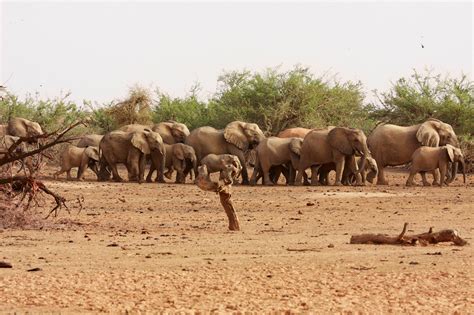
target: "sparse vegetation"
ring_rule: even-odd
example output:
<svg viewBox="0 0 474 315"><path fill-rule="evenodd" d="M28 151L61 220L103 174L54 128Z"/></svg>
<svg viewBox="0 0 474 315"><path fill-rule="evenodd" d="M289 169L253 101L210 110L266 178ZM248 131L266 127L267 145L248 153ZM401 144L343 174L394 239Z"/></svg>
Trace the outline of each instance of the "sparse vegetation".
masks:
<svg viewBox="0 0 474 315"><path fill-rule="evenodd" d="M381 121L404 125L418 123L430 117L438 118L452 125L466 147L472 147L474 131L474 83L466 75L459 78L444 77L431 71L422 73L414 72L410 77L397 80L388 91L376 92L379 102L364 104L363 85L359 82L343 81L314 75L308 68L297 66L291 70L284 72L275 67L262 72L238 71L225 72L218 79L218 91L207 100L202 100L198 98L199 83L192 87L189 94L182 98L170 96L160 90L152 91L136 85L129 90L129 95L124 101L114 101L102 105L86 102L81 106L68 99L69 94L57 98L43 100L35 96L28 96L22 101L17 95L7 94L0 102L0 123L5 123L11 116L20 116L39 122L45 130L51 131L71 122L89 117L89 127L77 128L74 133L104 133L125 124L138 123L146 124L172 119L186 124L191 130L199 126L210 125L220 129L232 120L242 120L256 123L268 134L275 134L285 128L298 126L305 127L321 127L329 125L358 127L369 133Z"/></svg>

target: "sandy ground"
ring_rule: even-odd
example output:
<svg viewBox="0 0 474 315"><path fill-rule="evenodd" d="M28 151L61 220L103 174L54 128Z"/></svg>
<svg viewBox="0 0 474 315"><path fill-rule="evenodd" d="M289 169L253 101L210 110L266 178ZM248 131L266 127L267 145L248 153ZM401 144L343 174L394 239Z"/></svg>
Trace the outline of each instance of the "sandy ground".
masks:
<svg viewBox="0 0 474 315"><path fill-rule="evenodd" d="M255 312L368 313L453 313L466 314L474 312L473 245L458 247L449 244L409 247L348 244L351 235L366 232L399 234L404 222L410 222L410 233L425 232L431 225L436 229L455 228L472 244L474 232L474 175L468 176L468 185L463 186L459 178L449 187L403 187L406 174L389 171L390 186L342 187L250 187L236 186L233 191L233 199L239 215L242 232L227 232L227 219L215 194L202 191L193 185L116 183L46 181L49 187L69 198L70 216L64 210L54 221L57 227L40 230L0 230L0 259L12 263L13 269L0 269L0 312L89 312L194 311L228 313L251 311ZM82 211L76 199L80 196L84 197ZM45 213L51 208L49 202L40 209ZM37 267L42 271L26 272Z"/></svg>

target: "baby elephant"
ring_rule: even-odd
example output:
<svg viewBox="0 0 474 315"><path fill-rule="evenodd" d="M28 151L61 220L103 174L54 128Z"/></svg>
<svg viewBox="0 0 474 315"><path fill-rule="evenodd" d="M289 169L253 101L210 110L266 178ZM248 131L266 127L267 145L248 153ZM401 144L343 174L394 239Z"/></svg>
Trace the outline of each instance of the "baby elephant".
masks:
<svg viewBox="0 0 474 315"><path fill-rule="evenodd" d="M240 174L242 170L242 166L237 156L229 154L223 154L219 155L213 154L207 154L201 161L201 165L206 165L209 174L217 172L220 172L220 179L222 180L230 174L232 178L236 179Z"/></svg>
<svg viewBox="0 0 474 315"><path fill-rule="evenodd" d="M442 186L445 180L449 162L455 163L453 167L453 179L457 174L457 162L461 162L463 169L463 176L464 184L466 181L464 157L460 149L448 144L448 145L440 147L428 147L424 146L417 149L412 156L412 164L410 169L410 173L405 186L412 186L414 177L418 173L424 174L425 172L430 171L434 177L434 184ZM423 185L429 185L425 180ZM439 167L439 175L437 170Z"/></svg>
<svg viewBox="0 0 474 315"><path fill-rule="evenodd" d="M77 179L82 181L84 172L88 166L97 176L98 171L97 164L99 160L99 155L98 148L90 146L85 148L80 148L73 145L69 145L61 154L61 169L55 173L53 175L56 180L61 173L67 172L67 179L70 180L72 179L71 174L71 168L78 167Z"/></svg>

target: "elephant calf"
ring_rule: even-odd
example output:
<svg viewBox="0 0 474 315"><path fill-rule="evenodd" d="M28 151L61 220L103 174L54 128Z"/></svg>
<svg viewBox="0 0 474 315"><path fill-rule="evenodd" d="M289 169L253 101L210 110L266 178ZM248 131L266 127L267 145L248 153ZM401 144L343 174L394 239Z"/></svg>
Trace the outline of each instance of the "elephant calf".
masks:
<svg viewBox="0 0 474 315"><path fill-rule="evenodd" d="M208 154L201 160L200 165L206 165L209 174L217 172L220 172L220 180L227 176L229 172L232 173L232 178L236 179L242 171L242 166L238 157L234 155L228 154L222 154L218 155L214 154Z"/></svg>
<svg viewBox="0 0 474 315"><path fill-rule="evenodd" d="M85 148L80 148L73 145L68 145L65 149L61 154L61 166L60 170L53 174L55 180L61 173L67 172L67 179L70 180L72 179L71 174L71 168L78 167L77 179L82 181L84 173L88 166L97 176L98 172L97 163L99 160L99 155L98 148L90 146Z"/></svg>
<svg viewBox="0 0 474 315"><path fill-rule="evenodd" d="M442 186L446 177L449 162L455 163L452 176L454 180L457 174L457 162L461 162L463 169L463 177L464 183L466 182L465 165L464 157L460 149L448 144L448 145L440 147L430 147L424 146L417 149L412 156L412 164L410 168L410 174L406 182L406 186L411 186L414 184L413 180L415 175L419 173L423 174L429 170L434 175L434 183L440 186ZM429 183L424 180L423 185L429 185ZM439 175L437 169L439 169Z"/></svg>

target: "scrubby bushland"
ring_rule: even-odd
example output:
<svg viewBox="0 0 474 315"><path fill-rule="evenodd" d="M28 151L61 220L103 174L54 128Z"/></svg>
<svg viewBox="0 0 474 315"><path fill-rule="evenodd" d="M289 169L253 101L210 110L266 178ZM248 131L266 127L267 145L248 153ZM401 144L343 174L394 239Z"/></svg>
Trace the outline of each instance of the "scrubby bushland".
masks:
<svg viewBox="0 0 474 315"><path fill-rule="evenodd" d="M268 69L262 72L238 71L225 72L218 79L218 90L206 100L198 98L199 85L195 85L187 96L182 98L172 97L158 90L154 91L135 86L130 89L128 97L124 100L115 100L105 104L95 104L87 102L80 106L69 100L67 96L45 100L30 96L20 101L18 96L9 94L0 101L0 123L5 123L11 116L20 116L39 122L46 131L52 131L71 122L89 117L88 127L78 128L74 133L104 133L125 124L158 122L171 119L184 123L191 129L205 125L221 128L232 120L243 120L257 123L268 134L275 134L284 128L300 126L305 127L323 127L329 125L358 127L369 133L378 122L383 121L403 125L407 125L421 122L430 117L438 118L452 125L466 147L472 147L472 139L474 135L474 83L466 75L459 78L442 77L430 71L420 73L414 72L410 77L397 79L388 91L376 92L379 102L364 104L363 86L360 82L342 81L314 75L308 68L298 66L289 71L281 71L277 68Z"/></svg>
<svg viewBox="0 0 474 315"><path fill-rule="evenodd" d="M474 82L464 75L459 78L442 77L440 74L434 75L431 70L421 74L415 71L409 78L400 78L394 83L389 91L376 94L379 100L377 104L372 104L371 117L375 119L402 125L408 125L422 122L428 118L436 118L452 125L458 135L464 135L472 138L474 134Z"/></svg>

